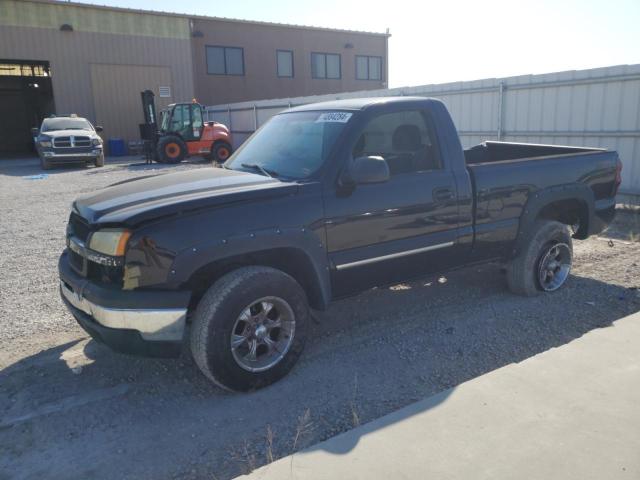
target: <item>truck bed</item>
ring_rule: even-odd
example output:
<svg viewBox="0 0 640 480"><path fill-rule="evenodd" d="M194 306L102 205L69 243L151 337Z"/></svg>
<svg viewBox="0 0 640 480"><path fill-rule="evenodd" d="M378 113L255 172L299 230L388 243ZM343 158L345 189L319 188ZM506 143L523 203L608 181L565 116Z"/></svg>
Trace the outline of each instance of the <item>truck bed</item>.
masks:
<svg viewBox="0 0 640 480"><path fill-rule="evenodd" d="M604 149L596 148L534 144L490 141L487 141L482 143L464 151L465 160L468 165L509 161L539 158L554 157L592 152L605 151Z"/></svg>
<svg viewBox="0 0 640 480"><path fill-rule="evenodd" d="M483 250L485 255L500 255L503 248L515 239L523 212L530 197L540 192L553 190L558 186L576 188L583 187L589 191L597 209L615 206L614 186L616 175L617 152L602 149L499 142L486 142L465 151L465 158L473 189L475 244ZM581 236L589 234L585 230Z"/></svg>

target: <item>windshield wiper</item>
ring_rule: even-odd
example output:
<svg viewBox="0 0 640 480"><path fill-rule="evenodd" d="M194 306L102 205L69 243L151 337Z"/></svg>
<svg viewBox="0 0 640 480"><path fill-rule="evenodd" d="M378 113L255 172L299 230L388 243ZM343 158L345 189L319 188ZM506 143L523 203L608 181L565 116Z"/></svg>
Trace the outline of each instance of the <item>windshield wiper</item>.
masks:
<svg viewBox="0 0 640 480"><path fill-rule="evenodd" d="M270 178L273 178L278 176L277 172L273 170L265 168L262 166L258 164L254 163L242 163L241 166L246 168L250 168L252 169L257 170L262 173L261 174Z"/></svg>

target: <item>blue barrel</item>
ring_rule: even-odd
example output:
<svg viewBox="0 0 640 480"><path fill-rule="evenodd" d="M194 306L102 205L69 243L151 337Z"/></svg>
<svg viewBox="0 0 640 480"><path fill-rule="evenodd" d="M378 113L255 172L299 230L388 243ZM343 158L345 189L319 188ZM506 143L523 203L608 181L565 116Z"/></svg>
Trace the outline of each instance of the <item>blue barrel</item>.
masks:
<svg viewBox="0 0 640 480"><path fill-rule="evenodd" d="M124 139L120 138L110 138L108 141L108 145L109 155L117 157L126 155L126 148Z"/></svg>

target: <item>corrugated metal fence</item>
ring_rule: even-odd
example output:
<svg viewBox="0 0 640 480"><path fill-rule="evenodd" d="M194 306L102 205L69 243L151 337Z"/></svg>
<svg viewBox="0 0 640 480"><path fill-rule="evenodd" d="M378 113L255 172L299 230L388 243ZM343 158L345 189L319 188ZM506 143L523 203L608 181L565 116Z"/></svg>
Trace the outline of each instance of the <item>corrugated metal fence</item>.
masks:
<svg viewBox="0 0 640 480"><path fill-rule="evenodd" d="M640 198L640 65L626 65L586 70L420 86L240 103L207 107L208 120L215 120L230 125L237 146L274 114L293 106L327 100L360 97L407 95L435 97L444 101L455 121L465 148L486 140L494 140L601 147L617 150L624 165L621 193L627 194L626 200L636 203Z"/></svg>

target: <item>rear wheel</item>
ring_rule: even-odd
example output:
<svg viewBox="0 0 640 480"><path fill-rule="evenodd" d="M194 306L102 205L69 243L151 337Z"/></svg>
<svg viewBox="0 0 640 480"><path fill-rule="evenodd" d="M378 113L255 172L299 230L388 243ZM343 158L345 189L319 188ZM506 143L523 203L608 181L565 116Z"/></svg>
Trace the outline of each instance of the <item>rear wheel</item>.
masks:
<svg viewBox="0 0 640 480"><path fill-rule="evenodd" d="M173 135L168 135L159 139L157 150L158 161L162 163L180 163L187 155L188 150L186 144L180 137Z"/></svg>
<svg viewBox="0 0 640 480"><path fill-rule="evenodd" d="M568 227L557 221L542 220L536 222L533 229L533 235L517 257L512 260L507 268L507 279L510 290L520 295L531 296L544 292L551 292L560 288L566 281L569 275L572 264L572 239Z"/></svg>
<svg viewBox="0 0 640 480"><path fill-rule="evenodd" d="M226 142L216 142L212 149L211 156L214 162L219 163L223 163L231 156L232 150L231 145Z"/></svg>
<svg viewBox="0 0 640 480"><path fill-rule="evenodd" d="M309 314L305 293L298 283L286 273L272 268L255 266L240 268L219 279L204 295L197 307L191 333L191 350L196 363L204 374L216 384L230 390L239 391L254 390L268 385L282 378L293 368L304 347Z"/></svg>

